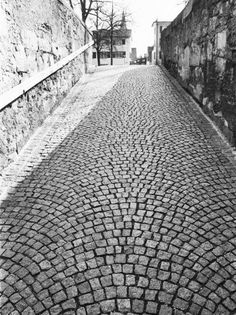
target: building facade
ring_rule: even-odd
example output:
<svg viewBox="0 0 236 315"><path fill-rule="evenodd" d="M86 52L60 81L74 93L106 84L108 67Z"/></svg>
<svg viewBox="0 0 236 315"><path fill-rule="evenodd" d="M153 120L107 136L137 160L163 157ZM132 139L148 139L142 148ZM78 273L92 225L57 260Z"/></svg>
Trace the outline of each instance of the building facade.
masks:
<svg viewBox="0 0 236 315"><path fill-rule="evenodd" d="M149 46L147 49L147 55L148 53L147 60L149 64L152 64L153 52L154 47L153 46Z"/></svg>
<svg viewBox="0 0 236 315"><path fill-rule="evenodd" d="M161 62L161 44L160 46L161 35L162 31L172 22L169 21L161 21L155 20L152 25L154 29L154 47L152 53L152 64L160 64Z"/></svg>
<svg viewBox="0 0 236 315"><path fill-rule="evenodd" d="M131 30L127 28L125 18L123 14L123 20L119 29L113 30L112 35L110 30L101 29L97 31L93 32L95 38L97 33L99 37L100 42L99 53L98 50L98 46L95 39L95 45L93 46L93 50L92 61L93 65L98 66L98 52L100 56L100 65L111 65L111 38L112 36L113 48L112 57L113 61L113 65L125 65L130 64L131 39Z"/></svg>
<svg viewBox="0 0 236 315"><path fill-rule="evenodd" d="M137 48L131 48L130 60L132 64L133 63L136 61L137 57Z"/></svg>

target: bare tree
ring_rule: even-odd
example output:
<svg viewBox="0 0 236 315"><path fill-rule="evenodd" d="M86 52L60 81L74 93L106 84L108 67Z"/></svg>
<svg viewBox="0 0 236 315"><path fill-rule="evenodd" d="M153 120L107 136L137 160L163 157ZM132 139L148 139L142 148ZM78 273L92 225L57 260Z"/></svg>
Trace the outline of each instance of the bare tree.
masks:
<svg viewBox="0 0 236 315"><path fill-rule="evenodd" d="M122 32L122 27L125 23L125 19L129 15L125 13L120 14L118 8L114 8L113 0L69 0L70 5L72 9L79 4L81 11L82 20L85 24L89 15L90 16L93 17L93 22L95 27L95 31L93 32L94 46L97 53L97 57L98 65L100 65L100 55L102 50L105 46L109 47L110 55L111 65L113 65L114 38L114 33ZM111 3L111 7L106 5L107 3ZM84 44L86 44L86 33L85 38Z"/></svg>
<svg viewBox="0 0 236 315"><path fill-rule="evenodd" d="M104 3L100 2L97 2L95 12L95 17L94 21L95 31L93 31L94 46L96 50L96 51L98 66L100 66L100 56L102 48L107 45L106 36L105 37L106 31L106 30L104 18L104 10L103 12Z"/></svg>
<svg viewBox="0 0 236 315"><path fill-rule="evenodd" d="M103 1L101 0L69 0L69 3L72 9L74 9L76 5L80 5L82 20L84 23L86 25L86 21L88 17L91 13L94 8L94 4L95 4L99 1ZM88 55L87 51L84 51L83 55L85 68L85 72L87 72L87 53ZM84 40L84 45L86 45L87 41L88 30L87 28L85 25Z"/></svg>
<svg viewBox="0 0 236 315"><path fill-rule="evenodd" d="M82 20L85 24L88 17L88 16L94 14L94 11L96 11L96 6L98 2L103 2L103 0L69 0L69 3L72 9L74 9L76 5L80 5Z"/></svg>
<svg viewBox="0 0 236 315"><path fill-rule="evenodd" d="M91 12L95 17L94 21L95 31L93 31L94 45L96 51L98 66L100 65L100 56L103 49L104 48L108 49L109 51L111 66L113 63L114 41L114 37L120 37L125 36L126 30L127 32L126 25L126 18L129 15L125 13L119 13L122 11L118 7L114 7L113 1L98 1L95 13ZM106 2L110 2L112 5L107 7Z"/></svg>
<svg viewBox="0 0 236 315"><path fill-rule="evenodd" d="M113 65L113 61L114 43L114 37L120 36L119 37L125 36L126 31L127 31L126 27L127 17L130 15L123 11L120 15L119 11L114 9L113 3L112 1L112 6L111 11L107 14L106 15L107 31L109 39L110 53L110 59L111 65Z"/></svg>
<svg viewBox="0 0 236 315"><path fill-rule="evenodd" d="M74 8L72 0L69 0L69 5L70 5L73 10Z"/></svg>
<svg viewBox="0 0 236 315"><path fill-rule="evenodd" d="M80 0L81 12L82 16L82 20L85 24L87 19L87 18L91 12L93 8L93 6L96 2L96 0Z"/></svg>

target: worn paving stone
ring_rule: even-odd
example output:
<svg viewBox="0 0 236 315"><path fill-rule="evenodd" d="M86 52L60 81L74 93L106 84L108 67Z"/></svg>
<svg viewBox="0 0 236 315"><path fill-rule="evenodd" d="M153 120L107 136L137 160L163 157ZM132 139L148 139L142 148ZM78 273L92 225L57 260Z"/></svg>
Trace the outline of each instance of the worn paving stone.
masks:
<svg viewBox="0 0 236 315"><path fill-rule="evenodd" d="M64 124L48 140L40 163L35 163L28 172L1 203L1 240L2 244L0 266L2 314L72 314L81 315L114 314L236 314L236 167L229 155L227 147L195 105L187 100L172 84L164 72L159 67L139 67L125 73L114 86L83 119L76 120L78 112L65 112ZM64 126L67 131L61 136Z"/></svg>

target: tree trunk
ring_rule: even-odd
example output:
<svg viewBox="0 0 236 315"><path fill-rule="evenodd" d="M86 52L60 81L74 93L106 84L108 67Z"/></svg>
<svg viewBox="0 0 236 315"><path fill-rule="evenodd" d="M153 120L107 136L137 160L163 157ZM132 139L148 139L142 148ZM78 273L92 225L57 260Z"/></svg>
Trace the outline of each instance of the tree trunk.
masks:
<svg viewBox="0 0 236 315"><path fill-rule="evenodd" d="M96 10L96 25L95 23L96 27L96 46L95 44L97 55L97 63L99 67L101 65L100 60L100 48L101 40L99 34L99 6L97 1L96 5L97 3Z"/></svg>
<svg viewBox="0 0 236 315"><path fill-rule="evenodd" d="M113 26L114 18L114 11L113 0L112 1L112 5L111 18L110 22L111 30L110 37L111 41L110 46L111 44L110 48L110 51L111 65L113 65L113 34L114 24Z"/></svg>
<svg viewBox="0 0 236 315"><path fill-rule="evenodd" d="M110 47L110 62L112 66L113 64L113 30L111 30L111 34L110 39L111 40Z"/></svg>
<svg viewBox="0 0 236 315"><path fill-rule="evenodd" d="M97 61L99 67L101 65L100 58L100 50L99 49L95 50L97 51Z"/></svg>
<svg viewBox="0 0 236 315"><path fill-rule="evenodd" d="M72 9L73 9L73 7L72 0L69 0L69 3Z"/></svg>
<svg viewBox="0 0 236 315"><path fill-rule="evenodd" d="M87 61L87 50L85 50L83 54L84 64L84 68L86 74L88 70ZM87 41L87 28L85 24L84 33L84 45L86 45Z"/></svg>

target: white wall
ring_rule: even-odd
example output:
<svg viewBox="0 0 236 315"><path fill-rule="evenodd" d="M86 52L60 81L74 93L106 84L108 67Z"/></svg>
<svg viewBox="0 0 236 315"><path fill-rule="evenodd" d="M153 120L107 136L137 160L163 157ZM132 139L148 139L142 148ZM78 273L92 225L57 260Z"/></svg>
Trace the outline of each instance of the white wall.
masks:
<svg viewBox="0 0 236 315"><path fill-rule="evenodd" d="M124 45L114 46L114 52L122 52L122 51L126 52L126 57L124 58L113 58L113 65L123 65L130 64L130 60L131 42L131 38L126 39L126 44ZM102 58L100 59L101 65L110 65L110 58ZM96 59L92 59L92 64L96 66L97 66L97 57ZM97 52L96 51L93 47L93 52ZM108 47L106 50L103 51L109 51Z"/></svg>

